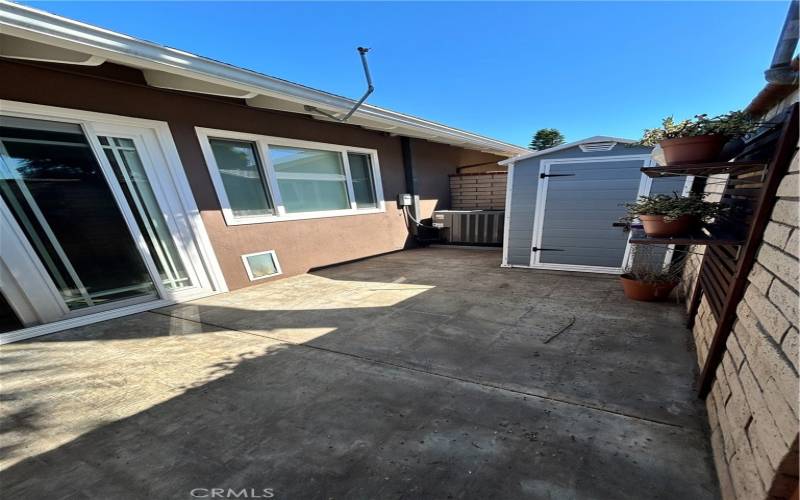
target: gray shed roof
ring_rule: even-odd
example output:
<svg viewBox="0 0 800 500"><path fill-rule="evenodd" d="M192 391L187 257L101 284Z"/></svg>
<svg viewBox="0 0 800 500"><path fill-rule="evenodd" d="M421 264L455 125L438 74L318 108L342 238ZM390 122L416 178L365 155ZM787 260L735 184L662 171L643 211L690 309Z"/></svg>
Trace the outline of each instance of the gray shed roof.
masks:
<svg viewBox="0 0 800 500"><path fill-rule="evenodd" d="M521 154L505 160L498 162L501 165L506 165L514 163L518 161L534 157L548 154L586 144L604 142L613 142L625 144L634 144L636 141L629 139L606 136L593 136L588 138L568 143L563 144L543 150L531 151L527 153Z"/></svg>

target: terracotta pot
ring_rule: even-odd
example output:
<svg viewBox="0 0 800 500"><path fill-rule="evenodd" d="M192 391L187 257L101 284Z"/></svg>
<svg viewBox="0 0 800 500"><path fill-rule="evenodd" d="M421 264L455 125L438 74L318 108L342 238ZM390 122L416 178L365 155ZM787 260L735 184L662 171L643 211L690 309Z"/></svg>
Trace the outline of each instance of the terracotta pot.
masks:
<svg viewBox="0 0 800 500"><path fill-rule="evenodd" d="M638 217L642 224L645 232L648 236L655 237L670 237L686 235L689 231L697 222L695 217L691 215L684 215L670 221L666 221L663 215L639 215Z"/></svg>
<svg viewBox="0 0 800 500"><path fill-rule="evenodd" d="M667 164L684 164L710 162L716 160L729 138L721 135L701 135L703 136L685 137L664 140L659 143L663 151Z"/></svg>
<svg viewBox="0 0 800 500"><path fill-rule="evenodd" d="M664 300L668 298L671 292L677 285L679 281L663 283L655 283L640 281L633 279L628 275L622 274L620 278L626 297L632 300L643 301L655 301Z"/></svg>

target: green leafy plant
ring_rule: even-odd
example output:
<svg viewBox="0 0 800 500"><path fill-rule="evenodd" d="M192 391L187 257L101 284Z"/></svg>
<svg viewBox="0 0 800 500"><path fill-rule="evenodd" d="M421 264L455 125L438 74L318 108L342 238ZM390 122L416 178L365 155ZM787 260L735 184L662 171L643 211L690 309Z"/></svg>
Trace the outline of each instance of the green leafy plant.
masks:
<svg viewBox="0 0 800 500"><path fill-rule="evenodd" d="M713 133L727 136L733 138L746 136L754 131L760 126L765 124L765 123L754 120L752 116L743 111L732 111L726 114L721 115L710 120L708 125Z"/></svg>
<svg viewBox="0 0 800 500"><path fill-rule="evenodd" d="M694 194L684 197L674 193L672 195L660 194L649 196L641 196L635 203L625 203L627 214L619 220L623 222L630 222L636 219L640 215L662 215L668 222L684 215L691 215L703 222L707 222L720 216L727 212L727 207L717 202L709 202L704 200L705 194Z"/></svg>
<svg viewBox="0 0 800 500"><path fill-rule="evenodd" d="M748 114L742 111L733 111L711 118L706 114L696 115L692 118L675 123L674 117L670 116L663 119L661 128L645 129L642 139L634 145L651 147L666 139L707 135L720 135L731 138L744 136L754 131L761 123L756 121Z"/></svg>

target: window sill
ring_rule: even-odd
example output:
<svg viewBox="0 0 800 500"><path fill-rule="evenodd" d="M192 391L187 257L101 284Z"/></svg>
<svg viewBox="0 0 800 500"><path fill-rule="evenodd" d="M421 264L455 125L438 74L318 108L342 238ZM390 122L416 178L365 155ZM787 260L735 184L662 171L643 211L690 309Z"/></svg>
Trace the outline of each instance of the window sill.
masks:
<svg viewBox="0 0 800 500"><path fill-rule="evenodd" d="M225 214L226 225L231 226L270 223L290 221L295 221L324 218L356 216L372 214L385 213L385 206L379 208L359 209L355 210L351 209L319 212L289 213L282 215L271 215L235 218L229 216Z"/></svg>

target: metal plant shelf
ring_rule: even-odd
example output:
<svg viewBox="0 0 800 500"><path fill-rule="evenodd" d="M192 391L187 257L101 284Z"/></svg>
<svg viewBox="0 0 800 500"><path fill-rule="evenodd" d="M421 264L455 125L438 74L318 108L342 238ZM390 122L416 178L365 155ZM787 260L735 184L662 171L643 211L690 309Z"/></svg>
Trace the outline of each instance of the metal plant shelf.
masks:
<svg viewBox="0 0 800 500"><path fill-rule="evenodd" d="M718 245L742 245L745 241L741 238L728 236L716 235L706 230L699 230L689 234L673 237L655 237L647 236L643 229L636 228L632 228L630 243L634 244L673 245L705 245L709 246Z"/></svg>
<svg viewBox="0 0 800 500"><path fill-rule="evenodd" d="M656 178L670 176L706 176L718 174L737 174L761 170L767 167L767 163L762 162L744 161L734 161L732 162L717 162L660 166L656 167L642 167L641 170L647 177Z"/></svg>

